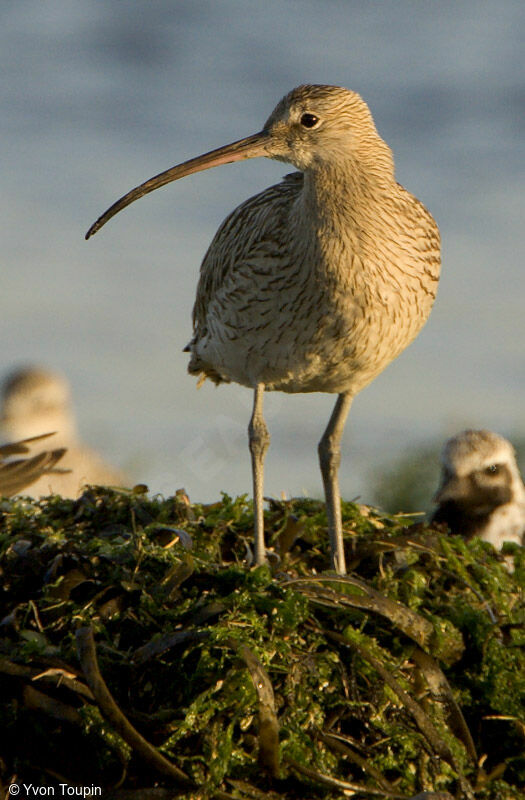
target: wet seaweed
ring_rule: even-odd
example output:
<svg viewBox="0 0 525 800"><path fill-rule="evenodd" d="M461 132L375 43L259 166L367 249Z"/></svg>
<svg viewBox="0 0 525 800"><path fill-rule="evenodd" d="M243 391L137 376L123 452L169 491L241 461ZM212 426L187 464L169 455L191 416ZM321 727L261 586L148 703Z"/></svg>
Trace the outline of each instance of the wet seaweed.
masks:
<svg viewBox="0 0 525 800"><path fill-rule="evenodd" d="M480 541L467 542L409 518L350 503L343 504L348 578L330 574L324 505L312 500L269 501L265 522L270 551L268 567L251 567L252 506L245 496L208 505L191 504L183 491L170 498L148 496L143 486L127 492L91 487L76 501L53 497L35 501L22 498L0 501L0 712L1 716L0 779L5 787L16 778L51 787L60 783L103 786L106 797L271 798L411 797L426 789L472 800L516 800L525 781L524 549L509 544L504 558Z"/></svg>

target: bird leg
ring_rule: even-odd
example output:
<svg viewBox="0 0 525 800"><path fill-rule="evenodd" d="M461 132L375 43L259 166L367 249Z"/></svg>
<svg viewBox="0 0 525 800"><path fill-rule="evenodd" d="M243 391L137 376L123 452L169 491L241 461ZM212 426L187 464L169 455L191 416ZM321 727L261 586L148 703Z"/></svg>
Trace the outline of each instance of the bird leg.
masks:
<svg viewBox="0 0 525 800"><path fill-rule="evenodd" d="M341 451L340 444L345 423L352 401L352 395L348 393L341 393L338 398L326 429L318 445L319 458L325 493L327 518L331 552L331 566L339 574L346 575L346 568L343 543L341 501L338 478L338 473L341 457Z"/></svg>
<svg viewBox="0 0 525 800"><path fill-rule="evenodd" d="M264 532L263 499L264 471L264 458L270 442L270 436L262 414L264 390L264 384L260 383L255 387L253 412L248 429L252 466L254 509L254 558L257 565L266 564Z"/></svg>

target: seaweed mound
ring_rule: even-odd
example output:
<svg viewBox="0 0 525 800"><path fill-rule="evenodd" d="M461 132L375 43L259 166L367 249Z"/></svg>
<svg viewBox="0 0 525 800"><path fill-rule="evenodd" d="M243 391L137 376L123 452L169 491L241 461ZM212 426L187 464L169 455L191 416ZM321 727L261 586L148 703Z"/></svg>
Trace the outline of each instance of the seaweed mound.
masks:
<svg viewBox="0 0 525 800"><path fill-rule="evenodd" d="M480 540L469 543L401 515L392 516L352 503L343 504L348 577L329 573L324 505L313 500L270 501L265 522L269 547L269 566L250 567L254 512L248 499L224 497L214 505L192 505L182 490L172 498L149 497L142 486L128 492L89 487L77 501L53 497L35 501L23 499L0 501L0 791L12 783L50 787L90 787L107 800L189 798L312 800L316 798L373 798L450 797L485 800L517 800L525 783L524 724L525 673L523 584L525 569L524 549L510 544L502 557Z"/></svg>

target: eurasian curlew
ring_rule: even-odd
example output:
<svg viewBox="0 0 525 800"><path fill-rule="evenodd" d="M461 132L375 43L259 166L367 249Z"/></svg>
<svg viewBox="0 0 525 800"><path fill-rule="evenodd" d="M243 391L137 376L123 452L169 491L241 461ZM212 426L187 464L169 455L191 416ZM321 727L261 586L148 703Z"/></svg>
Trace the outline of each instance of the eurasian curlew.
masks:
<svg viewBox="0 0 525 800"><path fill-rule="evenodd" d="M304 85L293 90L280 101L260 132L173 167L138 186L112 205L87 232L88 239L114 215L141 196L191 173L243 159L263 156L289 163L299 170L238 206L220 226L203 260L193 314L194 336L186 348L190 353L189 372L218 382L235 382L254 389L254 405L249 429L254 491L255 563L264 563L263 490L263 462L270 438L262 414L264 390L337 393L336 405L318 447L325 493L333 569L344 574L345 566L338 474L341 436L353 397L370 382L416 337L429 315L436 293L440 267L439 231L431 215L420 202L395 181L392 152L378 134L368 107L358 94L338 86Z"/></svg>
<svg viewBox="0 0 525 800"><path fill-rule="evenodd" d="M61 465L67 469L49 474L45 472L33 483L27 494L34 497L51 494L58 494L64 497L75 498L79 496L85 484L122 485L126 482L122 474L104 462L100 455L79 440L69 383L63 375L39 366L17 367L9 373L2 382L1 392L0 424L3 435L10 441L25 439L50 430L55 431L54 444L68 450Z"/></svg>
<svg viewBox="0 0 525 800"><path fill-rule="evenodd" d="M446 441L442 456L442 470L440 487L434 499L438 506L433 515L433 521L446 523L452 533L464 536L467 540L477 536L500 550L505 541L525 544L525 487L518 468L514 449L508 440L490 431L484 430L467 430Z"/></svg>
<svg viewBox="0 0 525 800"><path fill-rule="evenodd" d="M0 496L8 497L22 492L42 476L65 471L54 468L66 452L65 448L59 448L49 451L43 451L33 456L28 455L32 446L53 435L49 433L0 446ZM24 454L24 458L10 458Z"/></svg>

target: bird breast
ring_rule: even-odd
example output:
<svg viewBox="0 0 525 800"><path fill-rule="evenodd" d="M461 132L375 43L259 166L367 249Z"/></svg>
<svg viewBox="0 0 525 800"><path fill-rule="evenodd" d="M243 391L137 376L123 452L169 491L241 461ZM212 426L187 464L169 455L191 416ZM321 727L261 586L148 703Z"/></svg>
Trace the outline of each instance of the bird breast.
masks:
<svg viewBox="0 0 525 800"><path fill-rule="evenodd" d="M203 372L218 380L234 381L249 386L263 381L267 388L291 392L322 391L330 392L359 391L411 342L427 319L436 292L439 261L439 242L436 225L426 210L404 190L388 207L383 198L379 210L368 204L365 219L355 210L331 216L327 226L304 197L302 175L291 176L240 206L220 227L203 262L194 313L195 335L189 347L192 353L189 372ZM419 230L413 226L412 216L418 217Z"/></svg>

